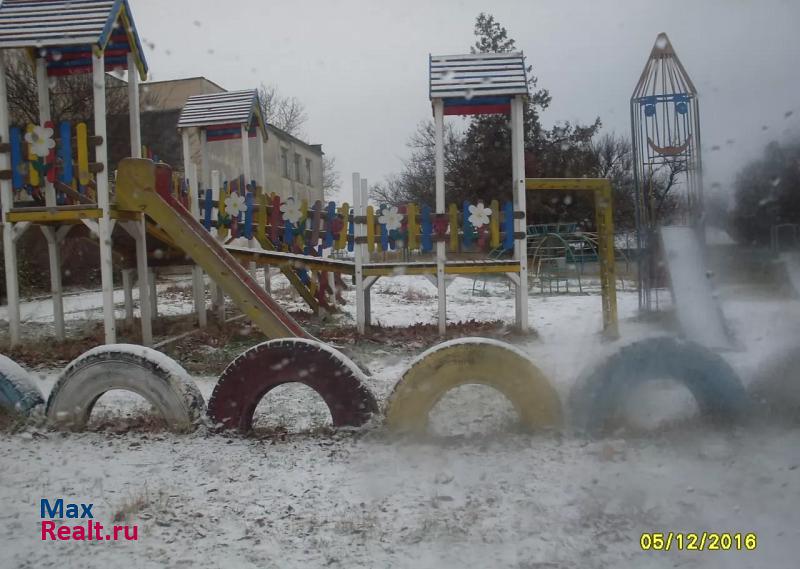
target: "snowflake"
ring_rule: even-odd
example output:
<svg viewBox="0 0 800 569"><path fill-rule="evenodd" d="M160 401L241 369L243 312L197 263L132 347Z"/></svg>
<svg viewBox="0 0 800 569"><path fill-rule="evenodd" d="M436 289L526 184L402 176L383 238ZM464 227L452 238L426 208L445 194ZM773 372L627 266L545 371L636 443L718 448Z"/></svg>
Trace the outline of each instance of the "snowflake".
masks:
<svg viewBox="0 0 800 569"><path fill-rule="evenodd" d="M25 141L29 144L33 153L40 157L48 156L50 149L55 148L55 141L53 138L53 129L48 127L38 126L34 126L32 130L26 133L24 137Z"/></svg>
<svg viewBox="0 0 800 569"><path fill-rule="evenodd" d="M297 225L302 216L302 212L300 208L300 204L290 197L280 207L283 219Z"/></svg>
<svg viewBox="0 0 800 569"><path fill-rule="evenodd" d="M232 193L227 197L225 199L226 213L232 217L237 217L241 213L246 211L245 196L236 193Z"/></svg>
<svg viewBox="0 0 800 569"><path fill-rule="evenodd" d="M468 209L470 214L468 220L476 229L488 224L489 224L489 218L493 211L489 208L485 207L483 203L479 203L476 205L470 205Z"/></svg>
<svg viewBox="0 0 800 569"><path fill-rule="evenodd" d="M399 213L398 208L393 206L389 206L382 210L378 220L379 224L385 224L388 231L391 231L400 229L403 221L403 214Z"/></svg>

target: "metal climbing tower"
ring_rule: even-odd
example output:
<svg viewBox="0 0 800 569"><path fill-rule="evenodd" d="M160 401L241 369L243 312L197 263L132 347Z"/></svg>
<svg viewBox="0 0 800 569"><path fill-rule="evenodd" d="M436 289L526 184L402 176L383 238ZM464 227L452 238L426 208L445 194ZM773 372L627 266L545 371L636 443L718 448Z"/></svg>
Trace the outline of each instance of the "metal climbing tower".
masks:
<svg viewBox="0 0 800 569"><path fill-rule="evenodd" d="M630 100L636 195L636 217L639 251L639 309L648 310L656 309L657 298L653 298L652 290L659 286L658 263L654 262L657 246L657 227L664 223L681 223L696 227L703 243L703 197L698 94L694 85L665 33L660 33L657 38Z"/></svg>

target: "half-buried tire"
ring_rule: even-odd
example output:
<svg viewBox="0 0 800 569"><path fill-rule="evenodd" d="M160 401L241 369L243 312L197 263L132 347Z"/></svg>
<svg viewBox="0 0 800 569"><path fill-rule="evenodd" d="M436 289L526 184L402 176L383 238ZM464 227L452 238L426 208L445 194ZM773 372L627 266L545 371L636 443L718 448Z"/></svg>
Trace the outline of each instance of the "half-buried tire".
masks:
<svg viewBox="0 0 800 569"><path fill-rule="evenodd" d="M695 398L701 413L712 420L721 421L732 420L743 415L748 407L749 400L739 378L727 362L718 355L695 343L683 341L670 337L657 337L634 343L621 349L598 366L591 369L578 380L570 395L570 407L572 423L577 430L590 434L597 434L607 429L620 411L625 399L638 385L649 380L672 379L686 386Z"/></svg>
<svg viewBox="0 0 800 569"><path fill-rule="evenodd" d="M286 383L298 383L308 386L319 394L328 406L334 426L362 426L378 411L378 405L373 395L365 385L364 375L350 359L336 350L319 342L308 339L294 338L268 341L251 348L235 359L223 372L214 390L208 405L209 415L215 423L246 433L252 429L253 416L260 400L272 389Z"/></svg>
<svg viewBox="0 0 800 569"><path fill-rule="evenodd" d="M401 432L423 433L427 430L430 411L447 392L462 385L473 384L487 385L500 391L513 405L524 427L532 430L560 426L562 417L561 406L557 393L547 378L524 353L511 346L498 341L481 338L464 338L443 343L433 347L422 354L412 362L396 385L388 403L386 414L386 423L391 429Z"/></svg>
<svg viewBox="0 0 800 569"><path fill-rule="evenodd" d="M191 430L204 415L205 407L202 396L189 375L178 363L156 350L136 345L118 344L97 347L83 354L68 365L53 388L47 403L47 416L55 426L75 430L83 429L88 421L92 410L100 396L111 390L125 390L138 394L149 402L161 416L170 430L180 432Z"/></svg>
<svg viewBox="0 0 800 569"><path fill-rule="evenodd" d="M0 354L0 406L5 412L23 415L28 415L33 408L44 403L41 393L35 386L30 375L20 366L12 360Z"/></svg>

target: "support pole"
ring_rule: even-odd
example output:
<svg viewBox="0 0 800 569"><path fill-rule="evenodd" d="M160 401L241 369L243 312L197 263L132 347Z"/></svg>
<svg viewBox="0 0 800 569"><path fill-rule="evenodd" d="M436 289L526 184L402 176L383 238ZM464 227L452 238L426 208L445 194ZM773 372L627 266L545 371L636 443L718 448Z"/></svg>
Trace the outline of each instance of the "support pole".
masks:
<svg viewBox="0 0 800 569"><path fill-rule="evenodd" d="M259 185L263 188L267 188L266 174L265 151L264 138L260 127L257 136L257 147L258 157L257 159L258 175L257 185Z"/></svg>
<svg viewBox="0 0 800 569"><path fill-rule="evenodd" d="M133 280L132 278L134 271L133 269L123 269L121 272L124 297L125 319L126 326L132 326L134 319L133 290Z"/></svg>
<svg viewBox="0 0 800 569"><path fill-rule="evenodd" d="M106 344L112 344L116 342L115 320L113 294L114 290L113 275L112 242L112 233L113 227L110 215L110 206L107 152L106 107L105 70L103 51L93 47L92 65L93 75L94 127L96 136L100 137L100 143L95 148L95 161L102 165L102 170L96 174L96 181L98 206L103 212L98 224L98 233L99 241L105 337Z"/></svg>
<svg viewBox="0 0 800 569"><path fill-rule="evenodd" d="M137 269L141 324L142 344L146 346L153 346L152 320L155 312L153 308L155 304L155 279L150 282L151 274L148 265L146 235L146 221L143 215L141 220L132 222L128 224L136 227L135 232Z"/></svg>
<svg viewBox="0 0 800 569"><path fill-rule="evenodd" d="M35 63L37 85L38 101L39 121L40 125L44 126L46 122L51 120L49 85L47 74L47 67L45 58L37 58ZM45 178L43 178L42 182L45 188L45 203L47 207L54 207L57 205L54 185Z"/></svg>
<svg viewBox="0 0 800 569"><path fill-rule="evenodd" d="M511 117L513 197L514 210L526 213L525 163L524 156L524 115L522 98L517 96L511 100ZM515 309L516 315L516 325L520 332L528 332L528 271L527 242L524 238L514 240L514 251L515 259L519 261L519 282L516 287ZM519 234L526 235L526 214L524 218L514 219L514 231Z"/></svg>
<svg viewBox="0 0 800 569"><path fill-rule="evenodd" d="M6 286L7 306L9 325L10 345L14 346L20 343L20 321L17 259L13 224L7 221L6 217L13 204L13 196L12 181L8 179L0 179L0 206L2 214L3 232L4 263ZM9 140L9 119L5 65L5 53L0 50L0 137L4 143ZM0 153L0 170L10 170L10 155L6 153Z"/></svg>
<svg viewBox="0 0 800 569"><path fill-rule="evenodd" d="M435 130L435 178L436 212L437 216L445 214L444 146L444 122L443 103L442 99L435 99L433 103ZM436 242L438 313L439 335L444 336L446 332L446 292L445 271L446 253L445 242L440 240Z"/></svg>
<svg viewBox="0 0 800 569"><path fill-rule="evenodd" d="M250 184L252 177L251 177L250 154L249 141L247 125L242 123L241 128L242 151L243 173L245 180L245 184Z"/></svg>
<svg viewBox="0 0 800 569"><path fill-rule="evenodd" d="M354 222L354 234L355 274L357 333L363 334L366 328L365 311L364 281L363 272L363 257L366 249L366 245L359 242L361 237L365 234L365 227L359 220L365 216L365 206L362 201L361 180L359 173L352 173L352 179L353 201L353 214L356 219Z"/></svg>
<svg viewBox="0 0 800 569"><path fill-rule="evenodd" d="M205 282L202 267L195 263L192 267L192 281L194 305L198 323L201 328L207 326L207 319L205 299ZM200 217L200 212L197 177L197 168L195 164L190 163L186 169L187 173L188 195L190 203L190 210L194 219L198 220Z"/></svg>
<svg viewBox="0 0 800 569"><path fill-rule="evenodd" d="M207 132L205 129L200 129L201 166L200 173L201 173L200 186L204 190L209 188L211 184L211 175L209 155L208 149Z"/></svg>
<svg viewBox="0 0 800 569"><path fill-rule="evenodd" d="M128 95L129 109L131 158L142 158L141 127L140 112L139 79L135 56L132 52L127 54L128 76Z"/></svg>
<svg viewBox="0 0 800 569"><path fill-rule="evenodd" d="M211 283L211 293L212 311L216 312L219 325L223 326L225 322L225 300L223 288L212 280ZM213 199L219 200L220 196L220 185L221 187L220 173L217 169L210 172L210 180ZM219 240L219 233L216 238Z"/></svg>
<svg viewBox="0 0 800 569"><path fill-rule="evenodd" d="M45 237L48 245L49 266L53 307L55 333L57 341L65 341L65 336L64 309L63 304L63 292L61 274L61 265L60 242L56 229L50 226L41 226L41 230Z"/></svg>
<svg viewBox="0 0 800 569"><path fill-rule="evenodd" d="M149 289L150 303L149 303L153 318L158 318L157 295L157 288L156 275L154 269L148 269L144 274L148 275L147 276L147 280L149 285ZM140 280L140 286L142 284Z"/></svg>

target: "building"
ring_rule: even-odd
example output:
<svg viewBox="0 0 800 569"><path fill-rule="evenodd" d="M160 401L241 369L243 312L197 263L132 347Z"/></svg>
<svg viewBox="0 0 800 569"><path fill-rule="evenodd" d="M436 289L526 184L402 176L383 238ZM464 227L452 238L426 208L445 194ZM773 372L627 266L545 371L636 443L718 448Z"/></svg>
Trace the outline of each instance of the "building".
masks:
<svg viewBox="0 0 800 569"><path fill-rule="evenodd" d="M188 96L228 92L224 88L204 77L193 77L184 79L151 82L140 85L141 107L142 143L152 155L179 170L184 169L181 139L177 127L179 116ZM308 144L272 125L266 124L267 139L264 145L266 177L265 188L267 192L274 192L285 198L307 199L311 202L323 199L323 153L321 144ZM239 140L208 141L210 169L220 171L222 180L234 179L241 174L241 144ZM200 164L200 139L195 133L190 138L190 151L192 162ZM250 149L251 161L254 165L251 172L257 172L257 145L251 140ZM117 153L112 147L112 164L126 155L121 147ZM126 128L127 118L115 121L115 127L122 130Z"/></svg>

